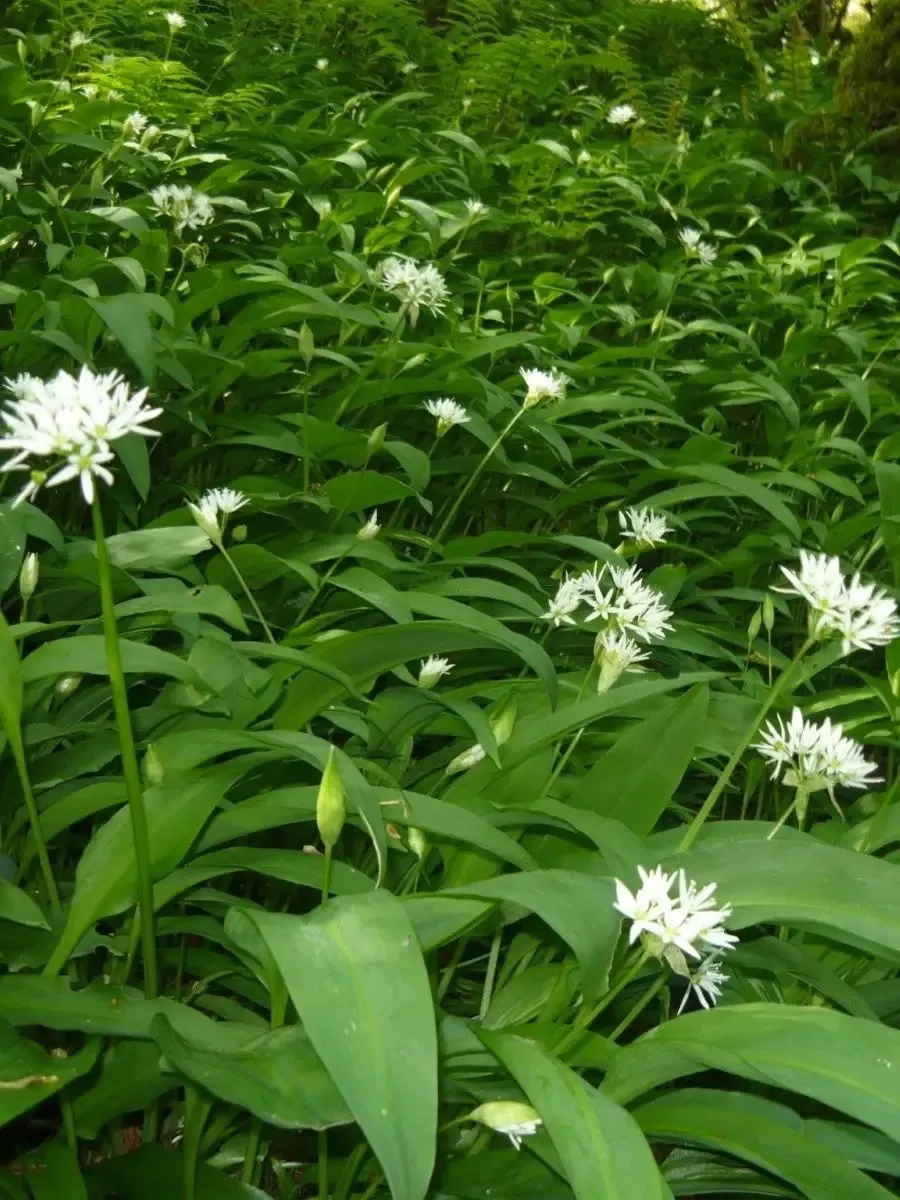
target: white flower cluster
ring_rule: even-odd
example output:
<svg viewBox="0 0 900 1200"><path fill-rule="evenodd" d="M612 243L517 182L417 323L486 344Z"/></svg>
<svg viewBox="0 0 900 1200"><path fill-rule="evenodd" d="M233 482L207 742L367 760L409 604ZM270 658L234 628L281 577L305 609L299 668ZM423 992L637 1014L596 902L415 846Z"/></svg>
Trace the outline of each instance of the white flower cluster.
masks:
<svg viewBox="0 0 900 1200"><path fill-rule="evenodd" d="M649 657L634 638L646 643L664 639L666 632L672 629L670 622L673 613L664 603L659 592L645 584L637 567L621 568L604 564L577 577L565 576L543 617L555 626L576 624L574 615L583 603L590 611L585 620L603 619L607 624L595 641L595 656L599 667L598 692L607 691L622 673Z"/></svg>
<svg viewBox="0 0 900 1200"><path fill-rule="evenodd" d="M679 231L679 238L688 256L696 256L703 265L710 265L716 260L718 252L716 248L712 243L704 241L699 230L691 227L685 227Z"/></svg>
<svg viewBox="0 0 900 1200"><path fill-rule="evenodd" d="M616 909L632 922L628 940L632 944L640 938L646 951L659 958L664 958L675 972L689 978L689 988L682 1003L682 1009L692 989L704 1008L717 999L727 976L719 970L722 954L737 944L738 938L725 930L725 923L731 915L730 907L717 908L715 901L716 883L701 887L688 881L683 871L666 874L659 866L650 872L638 867L642 886L633 894L623 882L616 880ZM694 970L688 963L688 958L700 961ZM671 891L677 882L677 893Z"/></svg>
<svg viewBox="0 0 900 1200"><path fill-rule="evenodd" d="M182 14L176 11L169 11L165 13L165 19L172 33L178 32L184 28L186 24L186 19Z"/></svg>
<svg viewBox="0 0 900 1200"><path fill-rule="evenodd" d="M848 581L844 576L838 559L825 554L801 551L799 571L781 568L790 586L773 590L801 596L809 606L809 627L811 636L823 640L832 635L841 637L843 654L847 654L856 649L871 650L876 646L888 644L900 634L896 603L888 594L874 584L863 583L858 572Z"/></svg>
<svg viewBox="0 0 900 1200"><path fill-rule="evenodd" d="M445 657L432 655L421 661L419 674L417 682L418 686L424 690L430 690L445 675L449 674L453 669L454 664Z"/></svg>
<svg viewBox="0 0 900 1200"><path fill-rule="evenodd" d="M666 535L672 531L664 516L646 508L631 507L618 514L619 525L623 538L627 541L633 541L638 548L651 548L666 542Z"/></svg>
<svg viewBox="0 0 900 1200"><path fill-rule="evenodd" d="M221 545L227 518L248 503L248 499L242 492L229 488L215 488L206 492L196 504L188 502L188 507L197 525L215 545Z"/></svg>
<svg viewBox="0 0 900 1200"><path fill-rule="evenodd" d="M156 212L173 218L176 233L180 233L186 228L197 228L208 224L215 219L215 211L213 202L207 194L195 190L189 185L162 185L150 191L150 198Z"/></svg>
<svg viewBox="0 0 900 1200"><path fill-rule="evenodd" d="M376 276L379 286L384 290L398 297L409 314L411 324L415 326L421 307L435 315L441 313L449 300L450 294L443 276L434 264L419 265L413 259L390 256L377 267Z"/></svg>
<svg viewBox="0 0 900 1200"><path fill-rule="evenodd" d="M535 368L520 368L520 374L527 388L524 404L525 409L532 408L546 399L560 399L564 397L566 388L570 381L568 377L554 368L548 372Z"/></svg>
<svg viewBox="0 0 900 1200"><path fill-rule="evenodd" d="M637 110L631 105L626 103L612 107L608 113L606 119L609 124L619 126L623 126L634 122L637 116Z"/></svg>
<svg viewBox="0 0 900 1200"><path fill-rule="evenodd" d="M881 779L873 774L878 767L865 759L862 746L850 737L844 736L842 725L833 725L828 717L820 725L805 719L800 709L795 707L787 723L781 717L769 722L761 734L762 741L753 747L770 763L772 779L783 777L785 783L808 794L824 788L833 797L834 787L865 788Z"/></svg>
<svg viewBox="0 0 900 1200"><path fill-rule="evenodd" d="M453 426L467 424L470 420L470 416L465 408L449 398L438 398L424 402L425 410L437 420L437 434L440 438Z"/></svg>
<svg viewBox="0 0 900 1200"><path fill-rule="evenodd" d="M148 388L133 393L124 378L115 371L100 376L84 366L77 377L62 370L47 382L26 374L5 382L14 399L3 412L6 430L0 441L0 449L13 451L13 457L0 467L2 471L29 470L31 478L15 499L16 504L34 497L42 485L53 487L78 477L86 502L93 502L95 477L108 484L114 479L106 464L114 458L110 443L128 435L157 436L157 432L146 425L163 410L144 406ZM49 466L37 466L34 459L51 459Z"/></svg>

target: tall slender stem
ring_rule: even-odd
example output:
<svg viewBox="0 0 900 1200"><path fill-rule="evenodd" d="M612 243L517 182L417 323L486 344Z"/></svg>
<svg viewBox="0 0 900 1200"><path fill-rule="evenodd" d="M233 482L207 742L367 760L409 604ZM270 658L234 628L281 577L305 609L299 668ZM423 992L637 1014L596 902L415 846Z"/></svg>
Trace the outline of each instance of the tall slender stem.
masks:
<svg viewBox="0 0 900 1200"><path fill-rule="evenodd" d="M608 1006L635 978L648 960L649 956L646 951L641 951L616 983L598 1002L592 1009L583 1006L579 1016L554 1049L554 1054L559 1058L576 1043L581 1035Z"/></svg>
<svg viewBox="0 0 900 1200"><path fill-rule="evenodd" d="M243 591L265 633L268 640L274 645L276 642L271 629L239 569L231 556L220 540L218 548L225 559Z"/></svg>
<svg viewBox="0 0 900 1200"><path fill-rule="evenodd" d="M320 1130L317 1137L318 1149L318 1194L319 1200L328 1200L329 1189L328 1184L328 1153L327 1130Z"/></svg>
<svg viewBox="0 0 900 1200"><path fill-rule="evenodd" d="M119 739L126 793L129 807L136 862L145 994L150 1000L158 995L158 987L149 830L143 800L142 788L116 626L115 606L110 563L106 543L99 497L95 497L92 509L101 597L103 626L113 705Z"/></svg>
<svg viewBox="0 0 900 1200"><path fill-rule="evenodd" d="M520 407L495 439L469 478L457 497L436 534L432 537L430 546L423 561L423 566L429 562L434 552L434 547L440 544L447 531L451 526L462 504L480 477L488 463L525 411L524 407Z"/></svg>
<svg viewBox="0 0 900 1200"><path fill-rule="evenodd" d="M37 806L30 781L21 730L17 728L6 732L22 790L38 857L52 907L56 912L60 911L60 897L52 869Z"/></svg>
<svg viewBox="0 0 900 1200"><path fill-rule="evenodd" d="M203 1129L212 1104L194 1085L186 1085L184 1090L185 1102L183 1152L183 1169L182 1200L195 1200L196 1192L197 1170Z"/></svg>
<svg viewBox="0 0 900 1200"><path fill-rule="evenodd" d="M251 1120L251 1124L246 1145L242 1169L241 1180L243 1184L253 1185L257 1162L262 1128L262 1121L254 1115Z"/></svg>
<svg viewBox="0 0 900 1200"><path fill-rule="evenodd" d="M739 742L700 809L687 829L679 847L679 851L686 851L694 844L704 824L710 815L761 723L793 677L796 668L814 643L814 639L807 638L794 658L782 674L742 736Z"/></svg>

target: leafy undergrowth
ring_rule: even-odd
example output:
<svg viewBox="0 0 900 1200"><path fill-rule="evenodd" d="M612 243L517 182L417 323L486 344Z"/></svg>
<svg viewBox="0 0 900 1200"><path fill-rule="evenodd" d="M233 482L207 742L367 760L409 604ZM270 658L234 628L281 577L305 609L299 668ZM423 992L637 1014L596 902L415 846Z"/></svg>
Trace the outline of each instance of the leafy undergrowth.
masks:
<svg viewBox="0 0 900 1200"><path fill-rule="evenodd" d="M747 31L674 4L599 16L577 6L458 4L426 18L410 3L185 10L184 20L135 4L15 8L0 39L0 320L6 425L0 544L0 718L4 734L0 812L0 1194L13 1200L290 1198L431 1200L649 1200L722 1194L844 1200L900 1194L900 963L897 620L891 595L900 571L900 435L897 431L897 181L833 116L831 65L797 31L776 54Z"/></svg>

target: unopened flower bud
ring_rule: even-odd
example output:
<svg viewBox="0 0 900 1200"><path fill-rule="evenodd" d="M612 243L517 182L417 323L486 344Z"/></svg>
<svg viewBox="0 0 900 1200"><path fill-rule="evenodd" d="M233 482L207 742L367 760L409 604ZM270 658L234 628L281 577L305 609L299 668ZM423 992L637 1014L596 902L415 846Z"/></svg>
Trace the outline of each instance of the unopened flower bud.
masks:
<svg viewBox="0 0 900 1200"><path fill-rule="evenodd" d="M231 532L232 539L237 542L242 542L246 539L248 530L246 525L242 524L234 527Z"/></svg>
<svg viewBox="0 0 900 1200"><path fill-rule="evenodd" d="M367 450L370 455L374 454L381 450L384 445L385 437L388 427L387 423L383 423L374 429L370 434L367 441Z"/></svg>
<svg viewBox="0 0 900 1200"><path fill-rule="evenodd" d="M377 509L372 512L368 520L359 530L356 537L360 541L367 541L372 540L377 537L381 527L377 521Z"/></svg>
<svg viewBox="0 0 900 1200"><path fill-rule="evenodd" d="M762 612L758 609L754 611L748 626L748 638L751 644L759 634L762 622Z"/></svg>
<svg viewBox="0 0 900 1200"><path fill-rule="evenodd" d="M155 786L162 782L164 775L164 770L160 758L152 742L148 747L143 760L143 772L146 783L150 786Z"/></svg>
<svg viewBox="0 0 900 1200"><path fill-rule="evenodd" d="M515 699L508 700L490 721L490 725L498 745L503 745L512 734L515 724L517 713L517 704Z"/></svg>
<svg viewBox="0 0 900 1200"><path fill-rule="evenodd" d="M767 632L771 632L774 625L775 615L773 602L771 596L767 593L764 599L762 609L762 619Z"/></svg>
<svg viewBox="0 0 900 1200"><path fill-rule="evenodd" d="M425 690L431 689L441 678L453 669L453 665L447 658L436 656L431 656L427 659L422 661L417 683L419 687Z"/></svg>
<svg viewBox="0 0 900 1200"><path fill-rule="evenodd" d="M58 697L62 698L66 698L73 694L80 684L82 680L82 675L67 675L60 678L55 685L55 692Z"/></svg>
<svg viewBox="0 0 900 1200"><path fill-rule="evenodd" d="M32 597L36 589L39 575L39 562L37 554L32 552L26 555L20 571L19 582L20 592L22 600L26 602Z"/></svg>
<svg viewBox="0 0 900 1200"><path fill-rule="evenodd" d="M409 827L407 831L407 840L410 849L421 862L428 848L428 844L424 834L420 829L413 827Z"/></svg>
<svg viewBox="0 0 900 1200"><path fill-rule="evenodd" d="M340 834L346 819L346 806L343 785L336 759L336 751L331 746L319 788L316 806L316 820L320 836L326 848L331 849L335 844Z"/></svg>

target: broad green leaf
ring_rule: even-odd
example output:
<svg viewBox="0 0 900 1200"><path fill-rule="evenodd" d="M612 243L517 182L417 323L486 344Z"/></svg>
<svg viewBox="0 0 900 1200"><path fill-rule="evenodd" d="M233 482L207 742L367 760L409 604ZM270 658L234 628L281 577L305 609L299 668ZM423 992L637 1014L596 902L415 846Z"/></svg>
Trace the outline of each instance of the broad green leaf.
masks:
<svg viewBox="0 0 900 1200"><path fill-rule="evenodd" d="M266 1123L292 1129L321 1129L352 1122L353 1118L302 1028L296 1025L262 1033L245 1045L228 1050L211 1048L177 1034L163 1015L153 1020L152 1032L158 1046L167 1061L183 1075L220 1099L249 1111Z"/></svg>
<svg viewBox="0 0 900 1200"><path fill-rule="evenodd" d="M765 833L729 838L729 822L715 828L715 835L699 842L686 855L666 854L664 862L682 867L698 883L718 883L717 898L734 909L728 925L737 929L770 921L811 930L900 962L900 910L895 902L900 870L895 864L850 850L826 845L814 837L783 829L770 841Z"/></svg>
<svg viewBox="0 0 900 1200"><path fill-rule="evenodd" d="M34 1200L87 1200L88 1194L79 1166L77 1157L61 1140L48 1143L25 1157L22 1163Z"/></svg>
<svg viewBox="0 0 900 1200"><path fill-rule="evenodd" d="M716 464L709 463L677 467L677 474L690 476L716 485L724 495L743 496L765 510L787 529L798 540L802 534L797 519L777 492L750 477Z"/></svg>
<svg viewBox="0 0 900 1200"><path fill-rule="evenodd" d="M316 645L312 653L324 663L337 667L358 683L374 679L401 664L417 662L431 654L443 654L472 649L499 648L492 635L443 622L422 621L409 625L399 625L362 631ZM343 695L345 689L339 684L303 670L288 687L282 705L276 714L275 722L278 728L299 729ZM514 643L520 648L527 638Z"/></svg>
<svg viewBox="0 0 900 1200"><path fill-rule="evenodd" d="M378 1157L395 1200L422 1200L428 1188L435 1160L437 1113L437 1042L431 989L415 933L400 901L381 890L364 896L335 899L306 917L257 912L248 913L257 926L283 976L293 1003L314 1047Z"/></svg>
<svg viewBox="0 0 900 1200"><path fill-rule="evenodd" d="M163 572L187 562L212 548L212 544L206 535L194 524L181 526L137 530L112 536L107 539L107 547L112 564L124 570L153 570ZM96 547L91 548L96 555Z"/></svg>
<svg viewBox="0 0 900 1200"><path fill-rule="evenodd" d="M0 504L0 596L4 593L17 578L23 561L26 541L25 515L20 508L13 508L11 502L5 501Z"/></svg>
<svg viewBox="0 0 900 1200"><path fill-rule="evenodd" d="M149 1001L136 989L106 984L98 980L81 989L73 990L68 980L21 973L0 976L0 1018L16 1026L37 1024L49 1029L99 1034L115 1038L151 1039L151 1022L160 1013L177 1032L195 1042L214 1047L229 1046L247 1041L258 1031L252 1026L243 1026L213 1020L197 1009L165 997Z"/></svg>
<svg viewBox="0 0 900 1200"><path fill-rule="evenodd" d="M802 1120L789 1109L756 1096L718 1090L691 1089L671 1092L652 1101L635 1112L636 1121L647 1135L665 1142L694 1144L733 1155L786 1180L811 1200L888 1200L892 1194L822 1144L812 1141L804 1132Z"/></svg>
<svg viewBox="0 0 900 1200"><path fill-rule="evenodd" d="M692 758L694 748L706 718L710 689L705 685L699 684L692 688L671 707L667 707L626 731L579 782L568 797L568 804L589 809L603 816L616 819L636 833L642 835L650 833L665 810ZM652 755L647 753L648 745L654 747Z"/></svg>
<svg viewBox="0 0 900 1200"><path fill-rule="evenodd" d="M109 1158L84 1173L91 1200L106 1200L111 1195L120 1200L172 1200L181 1196L184 1170L181 1154L157 1144L141 1146L137 1152ZM195 1200L270 1200L266 1194L201 1161L197 1168Z"/></svg>
<svg viewBox="0 0 900 1200"><path fill-rule="evenodd" d="M20 925L44 929L51 928L37 903L28 894L5 879L0 878L0 919L10 921Z"/></svg>
<svg viewBox="0 0 900 1200"><path fill-rule="evenodd" d="M101 1057L99 1073L88 1088L77 1095L72 1102L73 1115L78 1136L92 1140L98 1136L106 1123L125 1114L146 1108L161 1095L177 1086L177 1081L160 1070L159 1051L152 1042L140 1040L120 1042L109 1047Z"/></svg>
<svg viewBox="0 0 900 1200"><path fill-rule="evenodd" d="M155 355L153 343L154 336L151 321L151 313L162 316L172 323L171 309L163 298L152 293L124 293L119 295L87 301L113 334L140 371L146 383L152 383L154 376Z"/></svg>
<svg viewBox="0 0 900 1200"><path fill-rule="evenodd" d="M663 1200L671 1195L660 1174L650 1149L632 1116L613 1101L584 1082L576 1073L531 1041L513 1035L482 1032L482 1039L509 1070L539 1113L559 1155L566 1175L578 1200L622 1200L627 1196L640 1196L642 1200Z"/></svg>
<svg viewBox="0 0 900 1200"><path fill-rule="evenodd" d="M90 674L108 676L108 668L104 638L100 635L77 635L44 644L25 657L22 665L24 681L28 683L69 674ZM203 682L189 664L172 654L152 646L120 637L119 641L123 670L128 674L167 676L203 688Z"/></svg>
<svg viewBox="0 0 900 1200"><path fill-rule="evenodd" d="M569 1186L534 1154L517 1152L511 1146L504 1149L490 1149L472 1156L450 1158L439 1172L436 1182L435 1200L556 1200L572 1200L573 1193Z"/></svg>
<svg viewBox="0 0 900 1200"><path fill-rule="evenodd" d="M900 1133L900 1032L874 1022L819 1008L757 1003L689 1013L658 1027L617 1053L608 1071L602 1090L624 1104L667 1082L710 1068L801 1094L855 1118L897 1140Z"/></svg>
<svg viewBox="0 0 900 1200"><path fill-rule="evenodd" d="M40 1046L20 1036L9 1022L0 1020L0 1127L4 1126L20 1114L29 1110L90 1070L96 1061L100 1048L100 1041L91 1042L74 1054L64 1057L51 1056Z"/></svg>
<svg viewBox="0 0 900 1200"><path fill-rule="evenodd" d="M76 870L74 895L69 908L65 930L47 969L48 974L56 973L85 933L97 919L121 912L135 903L137 881L135 856L129 808L125 807L112 816L94 835L80 859ZM174 776L145 791L143 797L148 826L152 876L160 879L175 869L220 800L233 775L233 768L227 763L225 771L209 769L203 774Z"/></svg>
<svg viewBox="0 0 900 1200"><path fill-rule="evenodd" d="M448 896L471 896L513 903L540 916L573 950L581 968L583 989L587 999L593 999L607 989L609 972L619 933L621 918L613 907L614 887L612 880L566 870L552 869L504 875L448 890Z"/></svg>
<svg viewBox="0 0 900 1200"><path fill-rule="evenodd" d="M188 869L204 872L209 869L210 875L244 871L251 871L298 885L321 889L325 879L324 858L318 854L305 854L301 851L259 848L251 846L235 846L192 859ZM374 887L374 881L347 864L338 861L332 865L331 892L335 894L357 894L369 891Z"/></svg>

